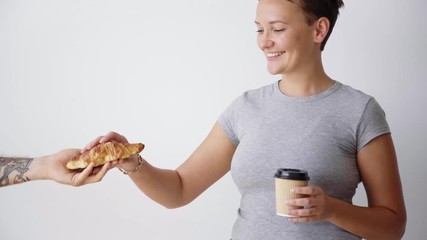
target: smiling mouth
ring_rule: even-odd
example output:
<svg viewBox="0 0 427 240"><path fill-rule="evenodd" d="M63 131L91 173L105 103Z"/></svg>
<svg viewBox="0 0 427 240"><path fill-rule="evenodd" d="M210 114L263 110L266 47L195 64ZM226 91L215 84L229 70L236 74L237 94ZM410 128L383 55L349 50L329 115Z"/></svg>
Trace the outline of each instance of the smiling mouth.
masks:
<svg viewBox="0 0 427 240"><path fill-rule="evenodd" d="M284 53L286 52L284 51L280 52L270 52L266 53L266 56L269 58L274 58L280 56Z"/></svg>

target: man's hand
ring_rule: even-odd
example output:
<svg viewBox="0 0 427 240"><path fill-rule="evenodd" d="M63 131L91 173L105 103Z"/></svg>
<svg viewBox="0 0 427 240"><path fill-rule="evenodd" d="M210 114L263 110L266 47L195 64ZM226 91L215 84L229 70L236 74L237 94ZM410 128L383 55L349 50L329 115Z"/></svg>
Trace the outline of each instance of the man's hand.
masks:
<svg viewBox="0 0 427 240"><path fill-rule="evenodd" d="M101 181L106 174L108 170L109 170L117 165L117 161L113 162L109 162L100 167L94 168L93 163L89 164L86 168L81 171L75 170L70 170L65 167L66 162L70 160L73 157L81 153L81 149L65 149L52 155L35 159L35 164L39 164L39 172L44 172L43 174L46 179L50 179L60 183L75 186L79 186L87 184Z"/></svg>

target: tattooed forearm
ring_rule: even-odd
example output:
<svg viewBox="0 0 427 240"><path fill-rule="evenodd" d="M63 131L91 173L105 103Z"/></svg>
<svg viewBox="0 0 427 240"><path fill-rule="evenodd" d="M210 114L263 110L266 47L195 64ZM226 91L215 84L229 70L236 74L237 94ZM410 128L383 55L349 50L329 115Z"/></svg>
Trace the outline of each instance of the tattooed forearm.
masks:
<svg viewBox="0 0 427 240"><path fill-rule="evenodd" d="M26 176L26 172L30 169L29 168L33 160L33 158L12 158L0 157L0 187L25 182L31 180Z"/></svg>

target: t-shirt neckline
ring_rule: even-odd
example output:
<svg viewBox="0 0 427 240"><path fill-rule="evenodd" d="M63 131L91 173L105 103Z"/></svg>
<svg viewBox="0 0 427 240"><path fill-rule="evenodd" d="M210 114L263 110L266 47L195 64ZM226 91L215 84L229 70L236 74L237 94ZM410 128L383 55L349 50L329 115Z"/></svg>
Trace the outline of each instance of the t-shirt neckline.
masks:
<svg viewBox="0 0 427 240"><path fill-rule="evenodd" d="M274 89L275 95L286 101L293 102L307 102L316 101L326 97L333 93L342 85L340 82L333 80L334 84L329 88L322 92L318 93L314 95L303 97L294 97L286 95L282 93L279 87L279 84L281 80L278 80L274 85Z"/></svg>

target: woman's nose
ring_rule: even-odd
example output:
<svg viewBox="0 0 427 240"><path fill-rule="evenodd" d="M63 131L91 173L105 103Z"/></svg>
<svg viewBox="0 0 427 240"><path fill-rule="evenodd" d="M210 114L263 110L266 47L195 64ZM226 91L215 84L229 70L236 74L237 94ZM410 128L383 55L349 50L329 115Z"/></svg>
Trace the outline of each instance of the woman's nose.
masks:
<svg viewBox="0 0 427 240"><path fill-rule="evenodd" d="M264 33L264 34L259 35L258 40L259 47L262 49L267 49L273 46L274 44L274 43L271 39L269 35L269 34Z"/></svg>

